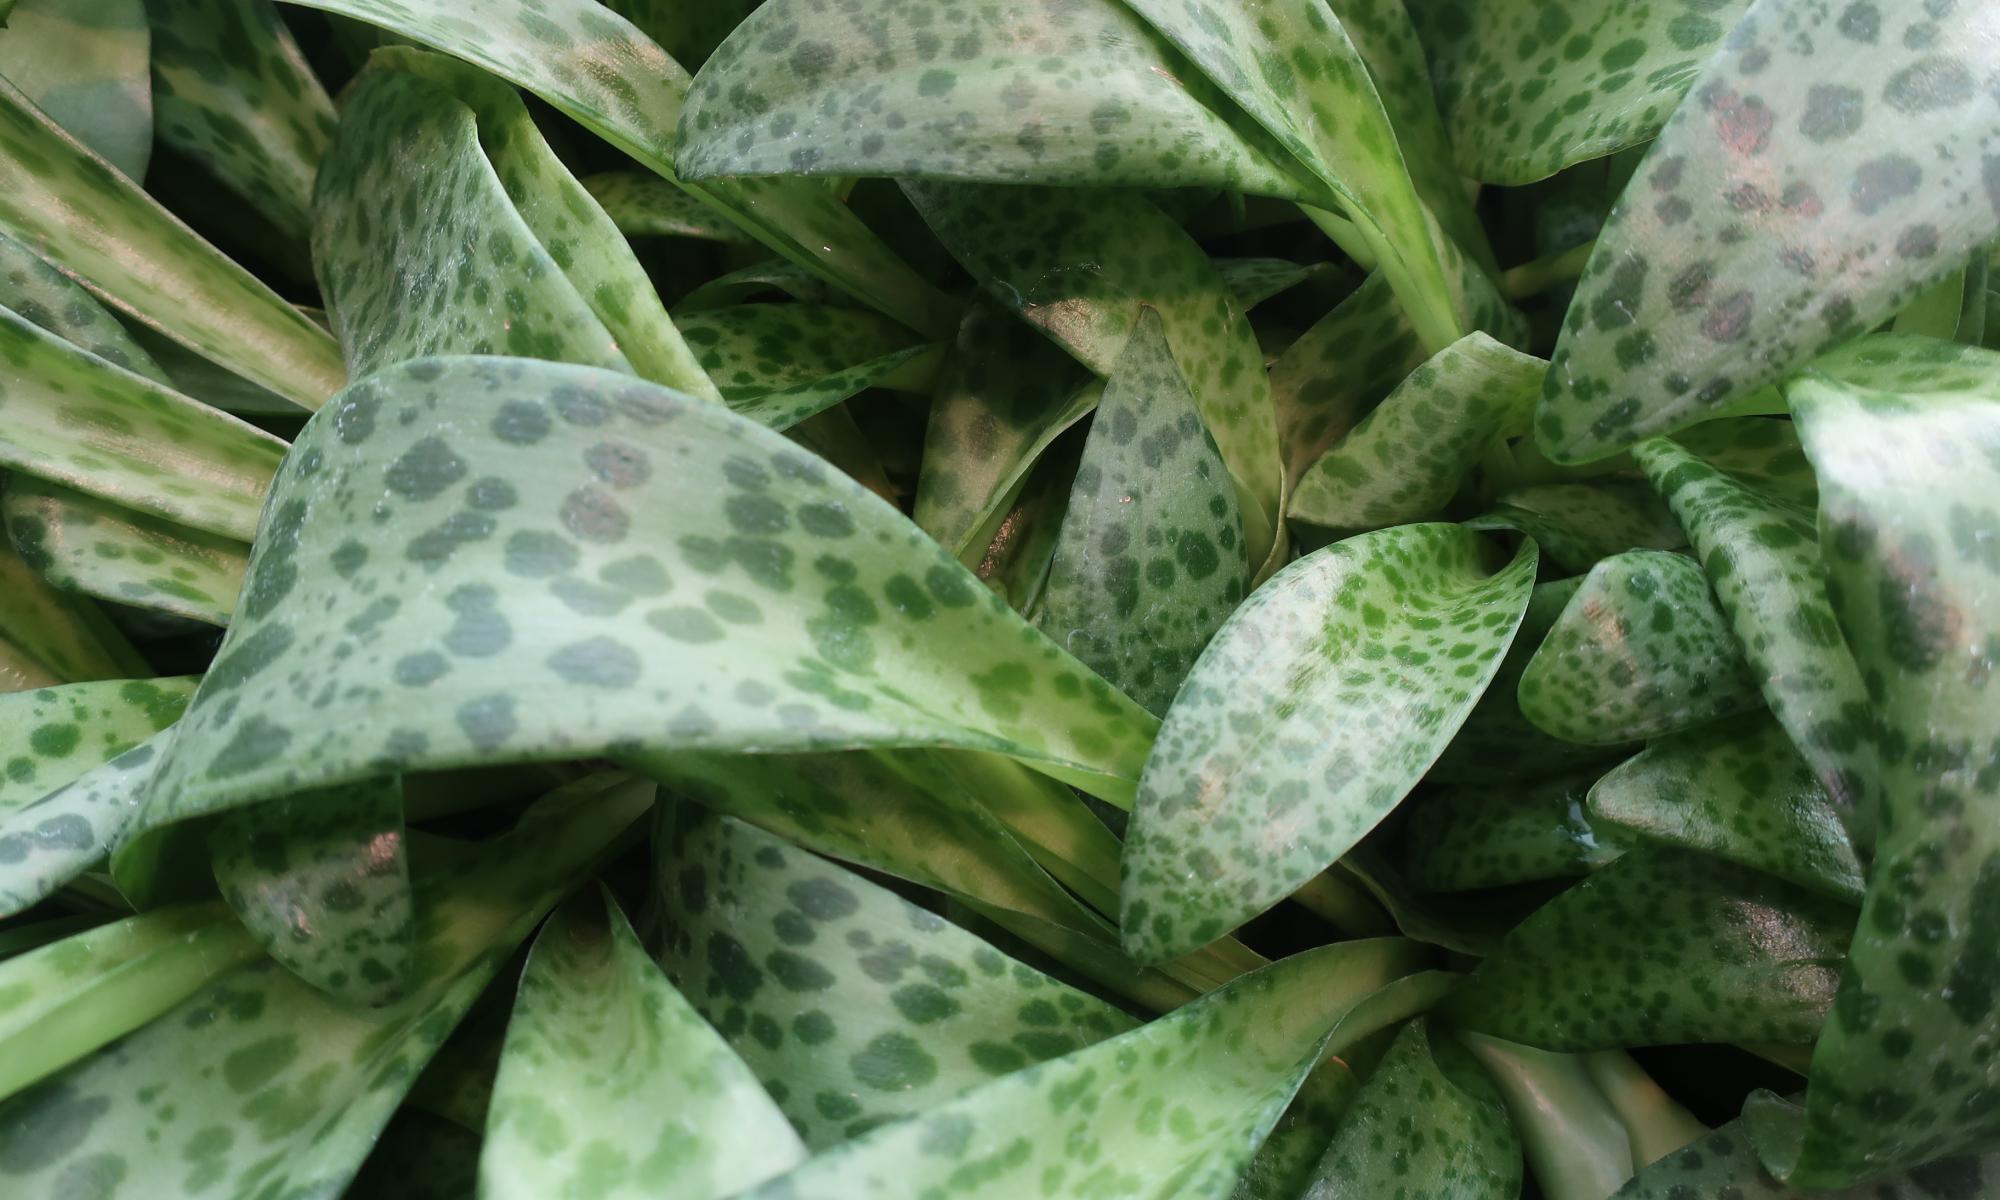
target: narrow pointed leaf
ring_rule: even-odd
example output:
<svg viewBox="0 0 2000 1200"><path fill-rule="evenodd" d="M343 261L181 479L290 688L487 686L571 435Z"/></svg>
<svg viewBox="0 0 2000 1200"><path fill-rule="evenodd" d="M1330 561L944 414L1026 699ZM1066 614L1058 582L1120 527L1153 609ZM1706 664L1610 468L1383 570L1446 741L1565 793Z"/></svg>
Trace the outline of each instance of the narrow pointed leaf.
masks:
<svg viewBox="0 0 2000 1200"><path fill-rule="evenodd" d="M1780 725L1764 713L1757 717L1665 738L1604 775L1589 791L1589 814L1612 828L1735 861L1814 891L1858 905L1863 889L1863 869L1827 795Z"/></svg>
<svg viewBox="0 0 2000 1200"><path fill-rule="evenodd" d="M96 681L0 695L0 818L23 807L144 742L179 718L195 689L195 678Z"/></svg>
<svg viewBox="0 0 2000 1200"><path fill-rule="evenodd" d="M1496 183L1527 184L1573 165L1646 142L1660 130L1750 0L1606 6L1574 0L1538 5L1523 0L1453 0L1411 6L1429 53L1439 101L1460 168L1471 177Z"/></svg>
<svg viewBox="0 0 2000 1200"><path fill-rule="evenodd" d="M1377 272L1289 346L1270 367L1270 378L1287 480L1294 482L1349 431L1425 358L1412 328L1381 274Z"/></svg>
<svg viewBox="0 0 2000 1200"><path fill-rule="evenodd" d="M721 1200L788 1169L806 1157L805 1147L746 1066L674 989L643 949L623 913L601 886L560 907L535 940L509 1024L480 1161L481 1195L497 1199L549 1197L585 1189L598 1200L632 1197Z"/></svg>
<svg viewBox="0 0 2000 1200"><path fill-rule="evenodd" d="M157 123L162 141L198 163L286 236L302 243L309 235L313 180L337 124L333 104L269 0L144 0L152 19L152 65Z"/></svg>
<svg viewBox="0 0 2000 1200"><path fill-rule="evenodd" d="M43 577L23 560L9 538L0 538L0 643L17 648L19 669L30 668L36 680L24 686L48 686L58 683L124 678L151 674L151 668L110 620L89 599L53 589ZM15 690L1 685L0 692Z"/></svg>
<svg viewBox="0 0 2000 1200"><path fill-rule="evenodd" d="M1536 563L1532 545L1498 568L1479 535L1451 525L1414 525L1367 534L1328 547L1289 566L1234 613L1195 666L1166 720L1144 774L1124 860L1122 930L1126 946L1139 961L1156 961L1207 943L1280 900L1346 852L1402 799L1441 752L1493 676L1528 603Z"/></svg>
<svg viewBox="0 0 2000 1200"><path fill-rule="evenodd" d="M871 388L904 391L921 391L937 374L943 358L943 347L918 345L899 350L820 377L767 392L727 400L731 409L763 426L780 431L790 430L836 409L846 401Z"/></svg>
<svg viewBox="0 0 2000 1200"><path fill-rule="evenodd" d="M1992 1156L1941 1159L1896 1176L1849 1189L1800 1191L1781 1183L1764 1170L1746 1130L1747 1122L1733 1122L1640 1170L1611 1200L1679 1200L1683 1197L1729 1197L1733 1200L1979 1200L2000 1183L2000 1160Z"/></svg>
<svg viewBox="0 0 2000 1200"><path fill-rule="evenodd" d="M1794 1044L1813 1042L1832 1002L1854 917L1848 906L1737 865L1658 845L1633 850L1556 898L1515 929L1440 1010L1459 1026L1547 1050L1581 1051L1688 1042L1769 1041Z"/></svg>
<svg viewBox="0 0 2000 1200"><path fill-rule="evenodd" d="M172 380L126 328L82 286L35 255L25 244L0 232L0 306L97 357L169 387Z"/></svg>
<svg viewBox="0 0 2000 1200"><path fill-rule="evenodd" d="M1463 891L1589 874L1625 852L1630 838L1594 819L1584 806L1595 775L1565 775L1529 784L1455 788L1424 799L1413 810L1407 832L1410 882L1423 891Z"/></svg>
<svg viewBox="0 0 2000 1200"><path fill-rule="evenodd" d="M1302 475L1290 500L1288 516L1334 530L1359 532L1438 516L1488 448L1503 439L1524 433L1547 363L1511 350L1482 333L1472 333L1442 350L1415 371Z"/></svg>
<svg viewBox="0 0 2000 1200"><path fill-rule="evenodd" d="M2000 232L2000 193L1983 164L1995 158L2000 99L1987 84L2000 65L2000 7L1978 4L1941 8L1826 4L1805 0L1756 0L1664 130L1602 231L1568 314L1537 420L1538 441L1559 462L1588 461L1693 423L1780 377L1824 348L1871 328Z"/></svg>
<svg viewBox="0 0 2000 1200"><path fill-rule="evenodd" d="M1587 572L1600 560L1633 549L1675 550L1687 543L1687 537L1656 492L1642 480L1615 478L1585 483L1556 483L1529 485L1501 494L1490 512L1467 523L1477 529L1514 529L1536 540L1549 561L1567 572Z"/></svg>
<svg viewBox="0 0 2000 1200"><path fill-rule="evenodd" d="M1115 365L1097 410L1065 515L1037 623L1051 638L1149 710L1163 715L1189 669L1248 588L1234 486L1164 336L1157 312L1147 308Z"/></svg>
<svg viewBox="0 0 2000 1200"><path fill-rule="evenodd" d="M154 128L154 96L148 69L150 41L143 0L23 0L8 16L4 32L0 32L0 71L50 118L133 181L143 181L152 152Z"/></svg>
<svg viewBox="0 0 2000 1200"><path fill-rule="evenodd" d="M701 365L736 408L742 401L798 385L811 384L863 364L913 347L917 340L907 329L873 312L818 304L745 304L686 313L677 320L682 333Z"/></svg>
<svg viewBox="0 0 2000 1200"><path fill-rule="evenodd" d="M873 884L736 820L684 805L674 809L656 839L658 895L667 915L660 957L678 988L753 1069L810 1146L823 1150L886 1120L927 1112L978 1085L1132 1028L1133 1020L1110 1006L1011 960L979 938Z"/></svg>
<svg viewBox="0 0 2000 1200"><path fill-rule="evenodd" d="M105 302L144 325L311 409L317 406L343 382L344 372L334 340L240 267L231 262L127 180L50 124L11 84L0 84L0 228L91 288Z"/></svg>
<svg viewBox="0 0 2000 1200"><path fill-rule="evenodd" d="M39 902L102 859L132 822L152 783L163 753L179 727L173 724L152 737L23 806L0 816L0 918L16 914Z"/></svg>
<svg viewBox="0 0 2000 1200"><path fill-rule="evenodd" d="M1262 303L1299 285L1328 269L1328 264L1305 265L1278 258L1215 259L1215 266L1224 283L1242 310L1250 311Z"/></svg>
<svg viewBox="0 0 2000 1200"><path fill-rule="evenodd" d="M7 533L24 556L52 585L130 606L166 612L215 625L226 625L247 565L249 546L242 541L180 525L27 475L16 475L7 481L0 502Z"/></svg>
<svg viewBox="0 0 2000 1200"><path fill-rule="evenodd" d="M1758 684L1699 565L1685 556L1657 551L1632 551L1604 560L1593 567L1523 672L1517 689L1522 713L1544 731L1567 740L1599 745L1618 745L1675 732L1723 717L1753 710L1762 706Z"/></svg>
<svg viewBox="0 0 2000 1200"><path fill-rule="evenodd" d="M0 1085L0 1100L140 1027L179 1004L221 974L258 956L258 947L223 905L211 903L136 916L95 928L6 961L0 968Z"/></svg>
<svg viewBox="0 0 2000 1200"><path fill-rule="evenodd" d="M1151 1023L1030 1070L1016 1072L941 1105L833 1148L749 1196L762 1200L851 1197L914 1198L943 1190L962 1197L1014 1197L1036 1187L1067 1195L1146 1198L1227 1196L1250 1158L1323 1053L1334 1024L1353 1006L1409 968L1411 945L1397 940L1375 940L1320 948L1273 965ZM1073 1109L1088 1112L1089 1124L1077 1124Z"/></svg>

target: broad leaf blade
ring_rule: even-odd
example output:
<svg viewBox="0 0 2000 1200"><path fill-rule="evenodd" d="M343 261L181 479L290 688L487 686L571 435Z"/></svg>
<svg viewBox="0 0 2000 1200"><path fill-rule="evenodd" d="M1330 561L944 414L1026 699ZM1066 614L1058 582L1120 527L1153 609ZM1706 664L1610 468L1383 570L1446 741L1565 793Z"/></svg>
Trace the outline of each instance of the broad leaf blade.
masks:
<svg viewBox="0 0 2000 1200"><path fill-rule="evenodd" d="M194 677L95 681L0 695L0 813L8 815L140 744L179 719L196 686Z"/></svg>
<svg viewBox="0 0 2000 1200"><path fill-rule="evenodd" d="M178 615L213 625L226 625L246 569L250 547L242 541L180 525L26 475L17 475L7 481L0 502L7 533L28 561L53 585L125 605Z"/></svg>
<svg viewBox="0 0 2000 1200"><path fill-rule="evenodd" d="M0 818L0 918L15 915L34 905L102 859L128 827L148 793L163 752L177 732L177 724Z"/></svg>
<svg viewBox="0 0 2000 1200"><path fill-rule="evenodd" d="M1384 277L1378 271L1290 345L1271 366L1269 374L1287 480L1294 485L1305 470L1345 436L1425 358L1416 336Z"/></svg>
<svg viewBox="0 0 2000 1200"><path fill-rule="evenodd" d="M1409 852L1408 880L1420 890L1436 892L1465 891L1588 874L1624 853L1630 839L1603 823L1595 823L1583 805L1595 776L1571 774L1530 783L1460 786L1426 797L1414 805L1406 835Z"/></svg>
<svg viewBox="0 0 2000 1200"><path fill-rule="evenodd" d="M143 181L151 158L154 129L154 96L148 69L150 42L143 0L25 0L14 7L0 36L0 73L23 91L46 115L133 181Z"/></svg>
<svg viewBox="0 0 2000 1200"><path fill-rule="evenodd" d="M1478 529L1512 529L1535 539L1549 561L1567 572L1587 572L1600 560L1632 549L1676 549L1686 545L1687 537L1657 493L1641 479L1614 478L1589 482L1533 484L1511 490L1499 496L1492 511L1467 523Z"/></svg>

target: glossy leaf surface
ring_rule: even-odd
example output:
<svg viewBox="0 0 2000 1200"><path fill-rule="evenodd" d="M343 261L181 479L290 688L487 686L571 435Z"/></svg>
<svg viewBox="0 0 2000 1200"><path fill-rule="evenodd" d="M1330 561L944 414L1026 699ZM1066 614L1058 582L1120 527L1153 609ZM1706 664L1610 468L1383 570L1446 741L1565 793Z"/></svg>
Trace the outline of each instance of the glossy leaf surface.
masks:
<svg viewBox="0 0 2000 1200"><path fill-rule="evenodd" d="M0 814L11 813L130 749L179 719L198 682L192 678L94 681L0 695Z"/></svg>
<svg viewBox="0 0 2000 1200"><path fill-rule="evenodd" d="M1464 891L1587 874L1622 855L1630 838L1594 819L1584 806L1594 775L1587 773L1513 785L1460 786L1425 798L1413 808L1406 836L1410 849L1408 873L1410 882L1423 891Z"/></svg>
<svg viewBox="0 0 2000 1200"><path fill-rule="evenodd" d="M153 148L154 96L148 69L150 42L144 0L21 0L6 17L5 33L0 35L0 73L22 90L51 119L133 181L144 181Z"/></svg>
<svg viewBox="0 0 2000 1200"><path fill-rule="evenodd" d="M53 585L127 605L178 615L216 625L226 625L242 580L250 549L242 541L180 525L26 475L10 478L0 499L7 534L28 561Z"/></svg>

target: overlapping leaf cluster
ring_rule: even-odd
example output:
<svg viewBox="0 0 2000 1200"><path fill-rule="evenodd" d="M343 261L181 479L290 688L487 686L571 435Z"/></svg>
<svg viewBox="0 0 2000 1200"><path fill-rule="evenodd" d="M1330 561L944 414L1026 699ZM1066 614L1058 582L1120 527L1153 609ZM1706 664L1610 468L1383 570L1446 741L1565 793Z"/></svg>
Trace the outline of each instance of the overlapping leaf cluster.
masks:
<svg viewBox="0 0 2000 1200"><path fill-rule="evenodd" d="M1987 1197L2000 1172L2000 321L1987 283L2000 230L2000 6L1799 0L1007 0L492 0L0 0L0 1194L45 1197L1243 1197Z"/></svg>

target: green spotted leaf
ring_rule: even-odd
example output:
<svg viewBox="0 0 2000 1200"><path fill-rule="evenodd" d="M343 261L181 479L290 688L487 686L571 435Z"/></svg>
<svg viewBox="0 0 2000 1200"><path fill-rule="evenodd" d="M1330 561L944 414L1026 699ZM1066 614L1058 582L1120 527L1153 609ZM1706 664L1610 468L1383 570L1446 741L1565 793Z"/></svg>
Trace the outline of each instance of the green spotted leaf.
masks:
<svg viewBox="0 0 2000 1200"><path fill-rule="evenodd" d="M1156 311L1146 308L1112 371L1092 424L1058 540L1037 623L1045 633L1149 710L1163 715L1199 654L1243 597L1248 583L1235 490L1165 337Z"/></svg>
<svg viewBox="0 0 2000 1200"><path fill-rule="evenodd" d="M1733 1200L1979 1200L2000 1183L2000 1161L1993 1156L1945 1158L1898 1175L1849 1189L1800 1191L1777 1181L1762 1167L1744 1122L1733 1122L1642 1169L1616 1193L1612 1200L1680 1200L1684 1197L1729 1197Z"/></svg>
<svg viewBox="0 0 2000 1200"><path fill-rule="evenodd" d="M223 905L212 903L158 911L103 925L8 960L0 967L0 1100L137 1029L205 987L215 977L258 956L258 947Z"/></svg>
<svg viewBox="0 0 2000 1200"><path fill-rule="evenodd" d="M1612 828L1738 862L1816 892L1858 904L1863 890L1863 868L1823 788L1781 727L1766 713L1752 718L1664 738L1604 775L1589 791L1589 814Z"/></svg>
<svg viewBox="0 0 2000 1200"><path fill-rule="evenodd" d="M1237 609L1198 661L1167 716L1141 782L1123 865L1121 926L1126 948L1141 962L1170 957L1209 942L1282 899L1346 852L1395 807L1436 759L1497 670L1530 598L1536 559L1531 545L1503 564L1478 535L1453 525L1400 526L1339 542L1292 564Z"/></svg>
<svg viewBox="0 0 2000 1200"><path fill-rule="evenodd" d="M621 233L629 237L675 236L711 241L754 244L754 240L723 217L718 211L662 177L638 171L613 171L584 177L580 181ZM807 279L819 282L816 276L795 267Z"/></svg>
<svg viewBox="0 0 2000 1200"><path fill-rule="evenodd" d="M1647 142L1660 130L1722 40L1749 5L1749 0L1681 0L1652 4L1601 4L1572 0L1537 5L1526 0L1451 0L1411 7L1429 53L1438 98L1460 169L1479 180L1512 184L1532 183L1570 166Z"/></svg>
<svg viewBox="0 0 2000 1200"><path fill-rule="evenodd" d="M655 843L658 896L665 910L660 959L682 994L734 1046L810 1146L822 1151L885 1121L930 1111L990 1079L1057 1057L1134 1027L1126 1014L1005 956L982 940L885 889L734 819L684 805L669 810Z"/></svg>
<svg viewBox="0 0 2000 1200"><path fill-rule="evenodd" d="M1269 373L1287 479L1295 486L1301 475L1347 434L1425 358L1415 334L1383 276L1378 271L1290 345L1272 364Z"/></svg>
<svg viewBox="0 0 2000 1200"><path fill-rule="evenodd" d="M1289 503L1290 518L1335 530L1356 532L1435 517L1455 495L1468 474L1490 447L1527 431L1529 418L1547 363L1509 349L1482 333L1472 333L1442 350L1412 372L1387 397L1302 474Z"/></svg>
<svg viewBox="0 0 2000 1200"><path fill-rule="evenodd" d="M151 156L154 130L154 96L148 68L150 42L144 0L20 0L0 34L0 74L5 76L51 119L131 180L143 182Z"/></svg>
<svg viewBox="0 0 2000 1200"><path fill-rule="evenodd" d="M1343 1016L1412 967L1413 945L1393 938L1322 947L1269 966L1149 1024L981 1086L957 1098L824 1151L799 1168L748 1195L759 1200L853 1197L916 1198L948 1187L954 1196L1012 1198L1037 1187L1057 1194L1144 1198L1227 1196L1257 1148L1321 1057L1381 1028L1369 1021L1336 1030ZM1079 1106L1091 1119L1077 1122Z"/></svg>
<svg viewBox="0 0 2000 1200"><path fill-rule="evenodd" d="M89 291L41 259L24 244L0 232L0 304L35 325L108 362L170 387L173 380L123 326L90 295Z"/></svg>
<svg viewBox="0 0 2000 1200"><path fill-rule="evenodd" d="M676 180L672 134L689 81L685 70L627 20L593 0L491 0L473 14L451 0L293 0L298 4L357 19L461 58L536 95L665 178ZM945 337L956 322L955 305L915 275L829 190L809 181L730 179L687 189L762 243L914 329Z"/></svg>
<svg viewBox="0 0 2000 1200"><path fill-rule="evenodd" d="M624 16L662 46L679 62L698 67L716 47L763 0L711 0L694 6L677 0L609 0L606 6Z"/></svg>
<svg viewBox="0 0 2000 1200"><path fill-rule="evenodd" d="M1550 562L1566 571L1587 572L1600 560L1633 549L1678 550L1688 539L1656 492L1641 479L1613 478L1586 482L1532 484L1510 490L1499 496L1490 512L1467 523L1479 529L1512 529L1535 539Z"/></svg>
<svg viewBox="0 0 2000 1200"><path fill-rule="evenodd" d="M402 997L410 987L414 936L409 865L405 854L401 782L393 777L297 794L227 814L212 826L209 837L213 874L223 896L269 955L318 991L358 1006L382 1006Z"/></svg>
<svg viewBox="0 0 2000 1200"><path fill-rule="evenodd" d="M234 970L150 1024L0 1106L0 1160L11 1164L10 1183L30 1195L56 1195L64 1180L86 1179L104 1200L151 1200L165 1180L181 1191L245 1200L260 1194L338 1195L356 1171L423 1064L542 916L605 856L609 847L652 803L653 785L596 778L545 801L505 838L457 853L442 849L418 886L417 972L411 995L391 1008L363 1015L341 1007L267 959ZM248 1110L242 1122L217 1133L216 1115Z"/></svg>
<svg viewBox="0 0 2000 1200"><path fill-rule="evenodd" d="M1989 1042L2000 1019L1992 983L2000 915L2000 836L1990 764L2000 733L1990 689L1993 629L2000 620L2000 562L1994 554L1993 474L2000 441L2000 363L1992 352L1941 342L1898 340L1860 344L1786 387L1821 488L1820 529L1839 628L1861 667L1880 751L1879 841L1839 1003L1813 1058L1802 1148L1782 1176L1799 1188L1847 1186L1949 1154L1987 1152L2000 1142L2000 1126L1986 1100L2000 1080L2000 1067L1968 1049Z"/></svg>
<svg viewBox="0 0 2000 1200"><path fill-rule="evenodd" d="M772 258L715 277L690 290L677 303L674 310L676 316L705 309L725 307L759 299L768 299L774 292L807 304L839 303L840 295L821 280L796 264L781 258Z"/></svg>
<svg viewBox="0 0 2000 1200"><path fill-rule="evenodd" d="M1062 189L905 183L904 190L943 242L994 298L1040 328L1101 377L1112 374L1144 306L1158 311L1165 338L1236 486L1249 564L1254 572L1274 557L1284 487L1270 387L1252 329L1205 253L1172 219L1139 194Z"/></svg>
<svg viewBox="0 0 2000 1200"><path fill-rule="evenodd" d="M0 537L0 694L63 683L150 675L152 669L96 605L84 597L56 590L21 557L10 538Z"/></svg>
<svg viewBox="0 0 2000 1200"><path fill-rule="evenodd" d="M1521 1147L1495 1086L1476 1063L1444 1033L1433 1034L1424 1019L1406 1025L1346 1111L1300 1200L1359 1200L1393 1195L1420 1200L1515 1200L1521 1188Z"/></svg>
<svg viewBox="0 0 2000 1200"><path fill-rule="evenodd" d="M1625 852L1630 838L1599 821L1584 806L1595 776L1571 774L1526 784L1455 787L1426 797L1414 805L1406 834L1409 849L1408 880L1420 890L1440 892L1463 891L1588 874Z"/></svg>
<svg viewBox="0 0 2000 1200"><path fill-rule="evenodd" d="M85 285L117 311L305 407L314 408L343 383L344 372L334 340L242 268L227 259L125 178L53 126L11 83L0 83L0 228Z"/></svg>
<svg viewBox="0 0 2000 1200"><path fill-rule="evenodd" d="M1865 741L1872 719L1863 683L1829 603L1813 510L1777 489L1718 467L1675 441L1662 438L1643 442L1633 453L1684 528L1771 710L1821 780L1859 852L1866 856L1875 816L1866 798L1872 794L1873 748Z"/></svg>
<svg viewBox="0 0 2000 1200"><path fill-rule="evenodd" d="M721 1200L787 1170L806 1157L804 1145L743 1063L675 990L644 950L616 902L600 887L560 907L539 934L527 961L506 1038L480 1158L481 1194L499 1199L551 1197L585 1189L598 1200L645 1197Z"/></svg>
<svg viewBox="0 0 2000 1200"><path fill-rule="evenodd" d="M522 360L447 359L406 363L355 385L307 426L277 481L237 613L144 814L141 832L297 791L406 771L607 754L640 765L683 751L761 751L948 745L998 751L1121 801L1129 796L1154 733L1154 719L1033 631L888 504L779 436L725 410L612 372ZM120 859L142 860L144 847L127 844Z"/></svg>
<svg viewBox="0 0 2000 1200"><path fill-rule="evenodd" d="M1705 69L1610 215L1570 307L1536 423L1538 441L1558 462L1588 461L1697 422L1896 312L1920 289L1955 270L1973 249L2000 236L2000 192L1982 164L2000 153L2000 98L1987 83L2000 65L2000 8L1983 4L1946 7L1756 0Z"/></svg>
<svg viewBox="0 0 2000 1200"><path fill-rule="evenodd" d="M7 389L5 426L0 428L0 463L116 502L130 508L201 529L246 539L254 532L264 493L283 453L284 442L241 421L101 359L0 307L0 348L17 373Z"/></svg>
<svg viewBox="0 0 2000 1200"><path fill-rule="evenodd" d="M52 585L126 605L165 612L216 625L226 625L250 554L247 543L180 525L27 475L17 475L6 481L0 502L8 537Z"/></svg>
<svg viewBox="0 0 2000 1200"><path fill-rule="evenodd" d="M1663 845L1635 848L1542 907L1511 933L1440 1010L1463 1028L1550 1050L1581 1051L1676 1043L1751 1041L1810 1044L1830 1009L1854 918L1848 906L1740 866Z"/></svg>
<svg viewBox="0 0 2000 1200"><path fill-rule="evenodd" d="M166 748L170 745L179 726L173 725L24 805L0 815L0 919L25 911L100 861L129 826L147 794ZM121 881L121 891L131 894Z"/></svg>
<svg viewBox="0 0 2000 1200"><path fill-rule="evenodd" d="M1324 263L1304 265L1280 258L1231 258L1214 260L1215 268L1240 308L1246 312L1310 279L1325 273L1329 265Z"/></svg>
<svg viewBox="0 0 2000 1200"><path fill-rule="evenodd" d="M918 391L937 375L943 359L943 347L919 345L905 348L805 382L729 401L733 410L766 427L782 431L808 425L815 420L851 418L839 405L872 387L898 391ZM801 440L840 466L835 457L808 440Z"/></svg>
<svg viewBox="0 0 2000 1200"><path fill-rule="evenodd" d="M684 313L677 320L683 337L732 408L740 411L773 403L763 397L792 388L824 388L827 379L916 347L916 340L907 329L873 312L829 305L827 304L743 304ZM909 390L927 391L927 380L917 379Z"/></svg>
<svg viewBox="0 0 2000 1200"><path fill-rule="evenodd" d="M195 689L194 677L145 680L100 680L0 695L0 818L22 808L140 744L179 719Z"/></svg>
<svg viewBox="0 0 2000 1200"><path fill-rule="evenodd" d="M331 141L336 119L333 105L270 0L144 0L152 22L152 66L157 127L162 141L204 168L286 236L301 243L310 235L313 179Z"/></svg>
<svg viewBox="0 0 2000 1200"><path fill-rule="evenodd" d="M1603 560L1592 568L1523 672L1517 687L1521 712L1544 731L1567 740L1597 745L1617 745L1667 734L1762 707L1758 685L1699 565L1685 556L1657 551L1631 551Z"/></svg>

